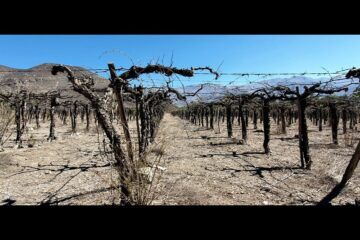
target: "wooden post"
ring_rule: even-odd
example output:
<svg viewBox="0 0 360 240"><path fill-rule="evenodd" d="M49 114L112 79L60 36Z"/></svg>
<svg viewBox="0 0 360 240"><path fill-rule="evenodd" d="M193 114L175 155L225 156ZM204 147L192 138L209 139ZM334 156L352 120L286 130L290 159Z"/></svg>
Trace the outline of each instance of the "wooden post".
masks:
<svg viewBox="0 0 360 240"><path fill-rule="evenodd" d="M47 140L50 142L54 140L56 140L55 133L55 120L54 116L55 112L56 100L56 96L51 96L50 103L50 126L49 135Z"/></svg>
<svg viewBox="0 0 360 240"><path fill-rule="evenodd" d="M335 103L329 103L330 113L331 118L331 122L332 136L333 144L338 144L338 122L339 122L338 118L337 111Z"/></svg>
<svg viewBox="0 0 360 240"><path fill-rule="evenodd" d="M90 108L89 104L86 104L85 106L86 122L86 131L89 131L90 121Z"/></svg>
<svg viewBox="0 0 360 240"><path fill-rule="evenodd" d="M257 117L258 119L257 115L258 117L257 111L255 108L253 111L253 121L254 129L257 129Z"/></svg>
<svg viewBox="0 0 360 240"><path fill-rule="evenodd" d="M135 107L136 105L135 112L136 124L137 130L138 144L139 158L141 155L141 147L140 149L141 143L140 131L139 120L139 97L137 94L135 97ZM134 89L136 89L135 86Z"/></svg>
<svg viewBox="0 0 360 240"><path fill-rule="evenodd" d="M232 136L232 130L231 115L232 115L231 112L232 111L231 108L231 103L227 103L229 104L226 104L226 114L227 126L228 138L231 138Z"/></svg>
<svg viewBox="0 0 360 240"><path fill-rule="evenodd" d="M319 126L319 131L322 131L323 118L322 109L320 108L318 108L319 121L318 128Z"/></svg>
<svg viewBox="0 0 360 240"><path fill-rule="evenodd" d="M19 100L16 100L15 107L15 114L16 132L16 138L15 140L18 145L18 147L22 147L22 143L21 136L22 138L21 125L21 104Z"/></svg>
<svg viewBox="0 0 360 240"><path fill-rule="evenodd" d="M309 170L311 169L312 162L310 154L308 135L306 119L306 115L305 115L307 103L306 98L300 97L300 102L299 100L300 108L300 113L301 121L299 118L299 120L301 123L301 149L302 153L305 163L305 168Z"/></svg>
<svg viewBox="0 0 360 240"><path fill-rule="evenodd" d="M303 157L302 143L303 139L302 134L302 126L301 105L300 101L302 100L299 97L299 87L296 87L296 91L298 96L297 102L298 108L298 129L299 147L300 154L301 166L303 168L305 168L304 155Z"/></svg>
<svg viewBox="0 0 360 240"><path fill-rule="evenodd" d="M262 113L263 117L263 121L264 139L263 145L264 149L264 153L269 155L270 151L269 145L270 137L270 118L269 114L270 108L269 99L263 99L263 109Z"/></svg>
<svg viewBox="0 0 360 240"><path fill-rule="evenodd" d="M241 128L242 134L242 138L244 142L245 144L247 140L247 126L246 119L244 115L243 107L243 103L240 97L239 102L239 113L241 121Z"/></svg>
<svg viewBox="0 0 360 240"><path fill-rule="evenodd" d="M130 161L133 161L133 152L131 138L129 129L125 114L125 110L123 102L122 94L123 84L127 84L117 77L117 75L115 71L115 67L113 63L109 63L108 65L110 72L111 78L114 85L114 90L118 105L119 109L120 118L124 133L126 142L127 144L128 158L129 156Z"/></svg>
<svg viewBox="0 0 360 240"><path fill-rule="evenodd" d="M210 104L210 128L213 129L214 129L214 123L213 125L214 121L214 113L213 104Z"/></svg>

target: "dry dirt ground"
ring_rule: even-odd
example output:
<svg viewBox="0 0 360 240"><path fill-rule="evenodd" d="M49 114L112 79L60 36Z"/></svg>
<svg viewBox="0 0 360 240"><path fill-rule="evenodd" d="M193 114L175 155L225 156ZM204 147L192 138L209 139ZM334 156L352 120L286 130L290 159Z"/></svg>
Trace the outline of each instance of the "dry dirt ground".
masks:
<svg viewBox="0 0 360 240"><path fill-rule="evenodd" d="M340 179L353 152L360 132L350 133L354 146L346 146L342 130L339 128L339 146L331 144L330 128L326 125L321 133L317 131L317 127L308 122L309 127L310 149L313 162L311 171L299 169L300 164L297 138L293 138L297 131L296 123L287 129L287 134L278 134L276 123L272 122L272 128L270 145L271 155L262 154L263 133L254 130L251 122L249 124L247 145L236 145L236 140L240 139L240 129L234 120L234 139L227 139L225 123L221 123L220 132L215 123L215 131L200 127L166 113L159 129L155 142L150 148L154 149L164 147L163 160L162 164L166 169L162 174L160 182L156 187L157 196L152 203L156 205L301 205L312 205L319 201ZM42 123L41 129L33 129L33 124L29 124L29 130L24 137L25 140L32 135L36 145L30 149L25 141L23 149L13 149L14 141L8 141L5 146L5 151L0 153L0 202L9 198L16 201L13 205L35 205L46 202L55 202L66 205L102 205L117 202L117 192L112 188L116 174L109 166L101 167L109 162L102 153L103 133L98 134L93 124L90 132L85 133L85 123L79 123L78 134L71 134L70 126L58 122L56 130L58 139L50 143L45 140L48 134L48 123ZM342 205L349 203L353 204L355 199L360 197L360 170L357 169L347 188L333 203ZM86 170L86 166L95 164L99 167ZM258 130L263 128L258 123ZM134 127L134 121L129 126Z"/></svg>
<svg viewBox="0 0 360 240"><path fill-rule="evenodd" d="M248 140L246 145L233 144L231 139L227 138L225 123L220 126L220 134L217 127L213 130L208 130L167 114L164 118L157 138L165 138L167 143L166 148L165 161L167 169L163 175L161 183L165 187L164 193L154 203L161 204L250 205L301 205L316 204L340 180L355 147L345 147L344 134L339 134L339 146L332 145L330 128L326 126L322 132L317 132L317 127L308 122L311 154L313 161L312 171L299 169L300 164L297 138L292 140L297 130L295 123L288 129L286 135L277 134L277 126L272 122L271 140L270 145L271 152L269 156L262 154L263 133L254 131L253 125L249 122ZM338 204L354 203L354 199L360 197L360 170L357 169L348 187L333 203ZM234 121L234 138L241 139L240 134L241 130ZM356 131L352 136L358 138L360 134ZM262 129L262 125L258 123L258 129ZM235 150L237 156L232 156Z"/></svg>

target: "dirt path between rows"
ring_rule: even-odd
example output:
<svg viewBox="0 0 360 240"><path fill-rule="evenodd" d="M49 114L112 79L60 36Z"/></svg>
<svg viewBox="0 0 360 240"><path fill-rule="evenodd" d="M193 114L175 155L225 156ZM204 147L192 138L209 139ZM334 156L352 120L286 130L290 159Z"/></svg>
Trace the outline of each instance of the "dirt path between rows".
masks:
<svg viewBox="0 0 360 240"><path fill-rule="evenodd" d="M297 132L296 123L287 129L287 134L283 135L277 133L277 125L272 121L271 132L270 155L262 154L262 146L263 136L261 124L258 124L259 129L255 130L250 122L248 129L248 141L246 145L239 145L235 142L240 139L240 129L235 120L233 130L235 139L228 139L226 135L226 123L220 123L220 133L216 123L215 131L191 123L166 113L161 123L154 143L150 145L150 155L155 155L151 150L164 146L164 152L161 165L166 168L157 189L158 196L152 204L181 205L261 205L310 205L319 201L339 181L354 150L354 146L346 146L343 134L339 133L339 146L331 144L330 126L325 126L321 133L309 121L310 148L314 166L311 171L299 169L298 141L294 136ZM85 123L79 123L78 134L72 135L70 126L58 122L56 130L57 140L50 143L46 141L48 133L48 124L43 123L40 129L33 128L23 139L28 139L31 134L37 143L30 149L25 141L23 149L13 149L15 142L9 141L5 147L5 151L0 153L0 202L9 198L16 201L13 205L36 205L49 200L65 205L100 205L116 203L118 194L112 187L117 174L109 167L101 167L109 162L100 153L101 142L105 137L98 133L92 124L90 132L85 132ZM360 168L358 168L345 191L332 202L336 204L354 203L355 198L360 198ZM95 164L99 167L83 171L81 167ZM354 131L354 139L360 138L360 132ZM132 130L134 130L135 123L131 121ZM60 171L64 166L69 167L64 171ZM132 136L137 135L132 131Z"/></svg>
<svg viewBox="0 0 360 240"><path fill-rule="evenodd" d="M263 133L253 129L249 125L249 139L247 145L232 144L232 140L227 138L225 126L222 126L221 133L216 134L214 130L209 130L204 127L196 126L186 121L165 113L156 140L165 142L165 152L164 156L166 169L161 180L163 192L153 204L165 204L175 205L179 204L212 205L243 205L314 204L322 198L340 178L354 148L338 147L332 147L324 143L324 137L328 138L328 132L318 133L309 129L312 149L311 153L315 164L310 172L299 168L298 151L298 140L283 140L296 134L296 125L289 129L287 136L281 136L272 135L270 145L272 153L268 156L262 153L262 145ZM359 170L343 195L332 202L338 204L353 203L355 198L360 196L359 181ZM240 139L240 128L234 126L235 139ZM232 155L235 150L237 155ZM273 130L277 126L272 126Z"/></svg>

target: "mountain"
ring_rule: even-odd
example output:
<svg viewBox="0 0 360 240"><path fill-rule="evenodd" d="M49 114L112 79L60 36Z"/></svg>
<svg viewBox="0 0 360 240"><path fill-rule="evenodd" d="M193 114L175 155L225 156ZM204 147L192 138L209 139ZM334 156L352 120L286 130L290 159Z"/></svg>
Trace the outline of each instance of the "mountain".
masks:
<svg viewBox="0 0 360 240"><path fill-rule="evenodd" d="M254 82L250 84L236 85L226 86L219 84L207 84L203 85L203 89L198 92L197 96L190 96L186 98L188 103L200 101L203 102L211 102L219 100L227 94L231 93L234 94L247 93L251 93L254 91L267 85L276 86L280 85L287 86L295 91L297 85L299 87L299 91L303 93L304 85L309 85L314 84L320 82L325 82L330 79L325 77L316 79L308 77L300 76L296 76L288 78L277 78ZM199 89L201 85L197 84L198 85L190 85L183 88L177 88L178 91L183 94L186 93L194 93ZM354 92L357 87L356 85L351 85L346 93L344 91L334 94L340 96L349 96ZM177 100L175 96L173 96L173 102L178 106L185 106L186 102ZM332 83L331 87L340 87L344 85L344 82L340 82ZM333 78L337 79L343 78L345 77L340 75Z"/></svg>
<svg viewBox="0 0 360 240"><path fill-rule="evenodd" d="M2 71L11 71L16 69L9 67L2 65L0 65L0 75Z"/></svg>
<svg viewBox="0 0 360 240"><path fill-rule="evenodd" d="M62 96L79 100L84 100L83 96L73 90L72 85L67 78L67 75L63 73L59 73L56 75L52 75L51 72L52 67L60 64L48 63L38 65L28 69L19 69L11 68L6 66L0 65L0 92L6 93L13 92L18 92L24 89L32 93L44 93L56 90L60 90ZM85 76L91 76L94 80L94 90L100 91L108 87L109 80L101 77L96 74L89 71L84 68L75 66L68 66L73 72L76 77L81 78Z"/></svg>
<svg viewBox="0 0 360 240"><path fill-rule="evenodd" d="M50 73L53 66L59 64L50 63L46 63L27 69L17 69L0 65L0 92L6 93L11 92L17 92L23 89L33 93L44 93L55 90L61 90L61 96L82 101L86 99L81 95L73 90L72 85L67 79L66 74L60 73L55 76ZM321 81L323 82L329 80L329 78L318 78L316 79L303 76L295 76L287 78L277 78L254 82L250 84L236 85L230 85L226 86L219 84L204 84L202 90L195 96L187 96L187 103L200 101L203 102L211 102L219 100L227 94L231 93L233 94L250 93L257 89L261 88L267 85L275 86L280 85L288 86L294 90L297 85L302 93L304 84L313 84ZM109 86L109 80L99 76L81 67L75 66L68 66L73 72L76 77L81 78L85 76L91 76L95 81L94 89L100 93ZM202 86L198 84L196 85L189 85L182 88L176 88L181 93L194 93ZM351 95L357 87L356 85L351 85L348 92L335 93L339 96ZM177 100L174 94L172 96L173 102L178 106L185 106L186 102ZM332 86L339 87L345 82L338 82ZM334 78L344 78L344 76L340 75Z"/></svg>

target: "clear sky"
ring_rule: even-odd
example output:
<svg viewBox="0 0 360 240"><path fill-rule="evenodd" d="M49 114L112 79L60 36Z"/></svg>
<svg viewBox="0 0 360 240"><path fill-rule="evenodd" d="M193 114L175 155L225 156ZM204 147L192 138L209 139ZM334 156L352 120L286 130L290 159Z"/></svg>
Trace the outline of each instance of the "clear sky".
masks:
<svg viewBox="0 0 360 240"><path fill-rule="evenodd" d="M28 68L43 63L57 63L73 65L91 68L106 68L108 62L114 62L116 66L128 67L134 64L143 66L152 61L158 61L168 66L173 55L173 65L177 67L187 67L208 66L217 69L221 63L220 72L323 72L323 67L330 71L334 71L355 66L360 67L360 35L0 35L0 65L4 65L17 68ZM235 77L225 76L219 81L229 81ZM202 75L203 80L210 80L212 76Z"/></svg>

